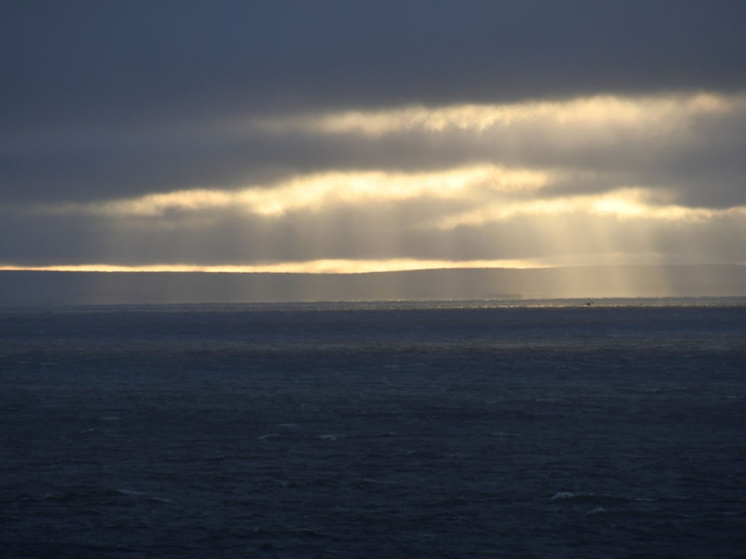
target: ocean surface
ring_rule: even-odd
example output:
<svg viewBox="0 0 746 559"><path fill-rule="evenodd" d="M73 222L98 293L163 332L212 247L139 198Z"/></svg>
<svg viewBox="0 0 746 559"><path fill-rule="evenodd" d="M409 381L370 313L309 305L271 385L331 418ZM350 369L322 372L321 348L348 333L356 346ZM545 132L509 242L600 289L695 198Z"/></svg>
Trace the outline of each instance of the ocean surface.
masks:
<svg viewBox="0 0 746 559"><path fill-rule="evenodd" d="M742 300L656 300L519 302L53 307L0 308L0 557L129 558L253 557L264 558L504 558L727 558L746 557L746 301Z"/></svg>

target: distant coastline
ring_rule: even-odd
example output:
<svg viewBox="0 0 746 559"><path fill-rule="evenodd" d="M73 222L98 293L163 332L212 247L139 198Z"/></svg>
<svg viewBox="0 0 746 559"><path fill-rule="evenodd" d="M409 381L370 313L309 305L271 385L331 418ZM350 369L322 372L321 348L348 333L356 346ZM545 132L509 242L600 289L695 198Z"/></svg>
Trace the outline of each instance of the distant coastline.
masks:
<svg viewBox="0 0 746 559"><path fill-rule="evenodd" d="M525 269L449 269L367 273L363 274L219 273L144 272L134 273L0 271L0 305L199 303L430 300L515 300L569 298L585 299L647 297L746 297L746 266L739 265L586 267Z"/></svg>

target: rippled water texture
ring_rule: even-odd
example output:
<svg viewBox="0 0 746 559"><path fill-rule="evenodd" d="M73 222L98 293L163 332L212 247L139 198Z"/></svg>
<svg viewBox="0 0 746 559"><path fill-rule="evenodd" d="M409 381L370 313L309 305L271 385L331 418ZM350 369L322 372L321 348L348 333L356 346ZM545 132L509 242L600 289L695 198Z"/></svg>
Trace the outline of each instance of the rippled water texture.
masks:
<svg viewBox="0 0 746 559"><path fill-rule="evenodd" d="M746 548L746 306L733 304L647 306L639 302L613 306L358 305L41 308L0 310L0 557L310 557L738 557Z"/></svg>

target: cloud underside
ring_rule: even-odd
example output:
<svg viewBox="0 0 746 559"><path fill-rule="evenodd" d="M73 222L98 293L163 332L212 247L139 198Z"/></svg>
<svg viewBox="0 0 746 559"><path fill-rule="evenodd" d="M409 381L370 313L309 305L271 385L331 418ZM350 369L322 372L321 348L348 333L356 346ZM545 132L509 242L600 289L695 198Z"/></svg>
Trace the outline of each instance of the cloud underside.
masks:
<svg viewBox="0 0 746 559"><path fill-rule="evenodd" d="M160 266L164 269L228 269L258 271L363 271L425 267L693 262L746 262L746 189L742 155L746 150L746 95L702 92L638 97L600 96L551 101L502 104L409 105L390 109L324 111L275 116L236 115L205 122L156 123L142 128L77 126L0 138L0 157L5 158L4 205L0 222L2 266Z"/></svg>

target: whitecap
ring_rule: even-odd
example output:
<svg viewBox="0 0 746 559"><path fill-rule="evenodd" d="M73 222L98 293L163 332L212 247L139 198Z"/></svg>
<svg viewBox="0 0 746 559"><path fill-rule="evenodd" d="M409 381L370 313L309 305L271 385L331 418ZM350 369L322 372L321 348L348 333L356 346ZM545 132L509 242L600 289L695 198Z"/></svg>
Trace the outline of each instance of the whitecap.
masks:
<svg viewBox="0 0 746 559"><path fill-rule="evenodd" d="M569 499L577 497L582 495L581 493L577 493L569 492L562 491L555 494L551 499L552 501L564 499Z"/></svg>

